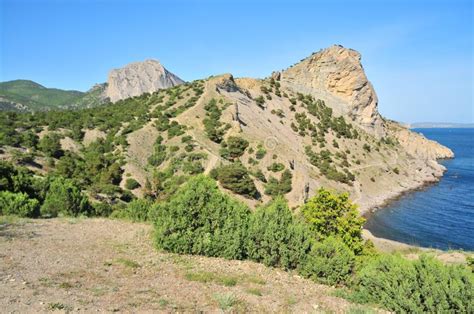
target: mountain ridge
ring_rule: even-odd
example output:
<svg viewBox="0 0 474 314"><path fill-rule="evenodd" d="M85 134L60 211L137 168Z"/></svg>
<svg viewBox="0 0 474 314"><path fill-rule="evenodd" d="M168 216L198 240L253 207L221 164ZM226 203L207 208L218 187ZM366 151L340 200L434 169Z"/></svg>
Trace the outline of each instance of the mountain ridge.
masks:
<svg viewBox="0 0 474 314"><path fill-rule="evenodd" d="M37 125L43 128L41 135L58 132L64 137L61 141L64 150L76 154L74 158L81 160L81 151L87 150L94 141L109 141L109 145L120 158L120 175L112 182L125 191L127 179L133 178L140 185L131 192L138 197L150 194L162 198L164 189L189 175L202 172L216 177L222 190L252 207L269 200L276 195L283 194L293 207L301 205L321 187L328 187L337 191L349 193L352 200L359 204L361 212L365 212L404 192L438 180L446 169L435 160L442 158L450 158L454 155L449 149L381 116L378 112L377 96L364 72L359 53L341 46L332 46L318 52L289 68L264 79L235 78L230 74L224 74L163 89L147 84L145 88L158 88L158 91L119 100L115 103L84 111L76 111L72 116L66 110L59 116L52 116ZM250 185L243 190L228 181L229 176L239 175L235 182L246 182ZM132 66L131 71L124 71L135 75L131 82L139 80L139 71ZM67 135L69 129L84 133L73 137ZM55 120L55 127L59 132L46 127L50 120ZM100 85L98 91L103 94L109 85ZM126 88L132 85L125 81Z"/></svg>

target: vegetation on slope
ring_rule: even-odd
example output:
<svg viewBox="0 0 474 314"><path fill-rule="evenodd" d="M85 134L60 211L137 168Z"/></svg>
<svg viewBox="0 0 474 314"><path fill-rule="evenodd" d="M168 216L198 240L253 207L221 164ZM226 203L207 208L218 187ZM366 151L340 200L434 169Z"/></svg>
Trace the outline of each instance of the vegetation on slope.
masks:
<svg viewBox="0 0 474 314"><path fill-rule="evenodd" d="M91 107L101 103L101 96L102 88L96 87L87 93L71 90L72 91L52 88L47 88L35 82L27 80L15 80L0 83L0 98L2 103L6 104L19 104L25 107L24 110L37 111L71 108Z"/></svg>
<svg viewBox="0 0 474 314"><path fill-rule="evenodd" d="M202 81L155 93L120 101L113 105L77 111L43 112L32 114L0 113L0 146L8 152L16 163L25 165L37 172L5 162L0 163L0 202L2 213L30 217L79 216L109 216L137 221L149 221L155 225L157 246L172 252L257 261L267 265L295 271L318 282L345 287L349 297L360 302L379 303L393 311L472 311L472 273L464 267L444 266L425 256L418 261L408 261L397 256L378 254L360 237L363 222L347 195L335 194L323 189L295 212L290 210L283 196L292 190L292 165L288 170L275 153L269 167L258 167L259 163L268 158L266 149L239 136L225 136L228 126L220 120L227 105L212 98L205 106L204 131L210 140L220 144L221 163L210 172L223 188L251 199L259 199L260 195L253 178L257 178L273 201L258 206L254 211L221 191L211 178L201 175L207 155L195 141L188 126L179 124L175 118L196 104L203 91ZM293 130L302 137L310 137L313 144L306 149L309 161L328 179L350 184L355 178L348 170L350 152L343 149L342 140L359 141L360 133L341 117L332 117L332 111L323 102L298 93L291 103L305 109L308 114L295 109ZM138 199L129 191L138 188L136 179L124 177L123 166L127 161L128 135L141 129L148 124L157 135L151 154L144 166L149 174L143 187L143 198ZM65 150L60 142L68 137L80 143L86 131L91 129L103 131L105 136L75 150ZM264 93L267 100L284 95L276 81ZM245 156L253 159L248 169L241 160ZM378 146L366 144L365 151L377 150ZM329 143L334 148L333 153L325 146ZM262 170L273 172L266 177ZM388 138L386 145L395 145ZM428 283L435 288L424 289ZM403 270L408 270L408 275L403 277Z"/></svg>

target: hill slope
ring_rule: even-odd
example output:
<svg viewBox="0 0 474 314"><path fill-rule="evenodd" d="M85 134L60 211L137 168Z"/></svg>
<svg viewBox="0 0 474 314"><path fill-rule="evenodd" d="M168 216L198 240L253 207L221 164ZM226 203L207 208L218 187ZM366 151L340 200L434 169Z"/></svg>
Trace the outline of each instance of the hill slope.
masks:
<svg viewBox="0 0 474 314"><path fill-rule="evenodd" d="M59 160L58 168L62 175L78 177L86 189L107 194L111 203L117 197L110 185L119 185L122 191L127 190L127 180L134 179L140 185L131 191L140 197L146 194L159 198L165 198L192 175L204 172L216 178L222 188L252 207L283 194L293 208L300 205L322 186L347 192L364 212L407 190L437 181L444 171L444 167L437 163L435 159L452 157L453 153L447 148L380 116L377 110L377 97L364 72L358 52L338 46L333 46L316 53L288 69L263 80L247 78L234 79L232 75L226 74L175 86L158 92L121 100L116 103L92 109L31 117L18 117L18 123L6 116L4 145L24 141L19 134L16 142L15 132L24 127L43 129L41 136L52 131L61 134L63 149L71 152L72 158L80 161L75 164L76 170L70 169L69 159ZM40 154L34 161L50 171L56 168L45 164ZM1 158L10 158L12 149L7 149ZM47 125L53 126L57 130L46 129ZM100 141L91 146L91 139Z"/></svg>
<svg viewBox="0 0 474 314"><path fill-rule="evenodd" d="M5 82L0 82L0 110L11 111L36 111L66 109L77 109L90 108L110 102L115 102L119 100L140 95L146 93L152 93L162 89L166 89L184 83L184 81L166 69L157 60L145 60L147 61L131 63L122 68L110 71L107 83L97 84L86 92L64 90L53 88L47 88L35 82L26 80L17 80Z"/></svg>
<svg viewBox="0 0 474 314"><path fill-rule="evenodd" d="M68 91L52 88L47 88L35 82L26 80L13 80L15 81L1 82L0 85L0 101L2 109L6 109L10 108L20 110L26 110L26 108L33 110L38 110L44 108L60 108L65 105L72 103L74 103L84 96L84 93L77 91Z"/></svg>

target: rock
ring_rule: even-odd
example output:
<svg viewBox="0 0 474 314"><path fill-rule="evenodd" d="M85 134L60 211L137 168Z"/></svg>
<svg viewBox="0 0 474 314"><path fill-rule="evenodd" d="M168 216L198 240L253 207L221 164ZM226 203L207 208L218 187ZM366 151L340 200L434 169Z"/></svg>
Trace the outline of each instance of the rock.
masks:
<svg viewBox="0 0 474 314"><path fill-rule="evenodd" d="M271 77L272 78L276 81L280 81L281 77L281 72L277 71L273 71L275 72L272 72Z"/></svg>
<svg viewBox="0 0 474 314"><path fill-rule="evenodd" d="M169 71L161 65L159 61L155 60L147 60L143 62L132 63L120 69L115 69L110 71L107 84L106 92L106 96L113 102L123 99L147 93L151 93L163 89L179 85L185 82Z"/></svg>
<svg viewBox="0 0 474 314"><path fill-rule="evenodd" d="M378 99L372 85L367 79L361 61L361 56L357 51L335 45L317 52L281 73L282 85L301 93L310 94L325 101L328 106L332 107L335 113L351 117L353 121L370 133L381 137L385 135L384 122L377 109Z"/></svg>

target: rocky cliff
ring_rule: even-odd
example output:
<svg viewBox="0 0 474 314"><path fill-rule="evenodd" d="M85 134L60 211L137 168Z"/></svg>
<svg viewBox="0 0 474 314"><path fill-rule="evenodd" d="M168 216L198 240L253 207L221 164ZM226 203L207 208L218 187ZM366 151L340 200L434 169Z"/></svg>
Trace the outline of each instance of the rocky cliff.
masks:
<svg viewBox="0 0 474 314"><path fill-rule="evenodd" d="M313 95L317 98L325 99L326 103L335 110L338 114L347 115L356 123L367 131L380 137L385 134L382 118L377 110L378 100L372 85L367 78L361 63L361 55L357 51L335 45L318 52L285 70L281 74L281 84L297 92Z"/></svg>
<svg viewBox="0 0 474 314"><path fill-rule="evenodd" d="M169 71L157 60L145 60L147 61L131 63L122 68L110 71L107 84L106 95L112 102L131 97L138 96L142 94L155 92L161 89L169 88L183 83L185 82Z"/></svg>

